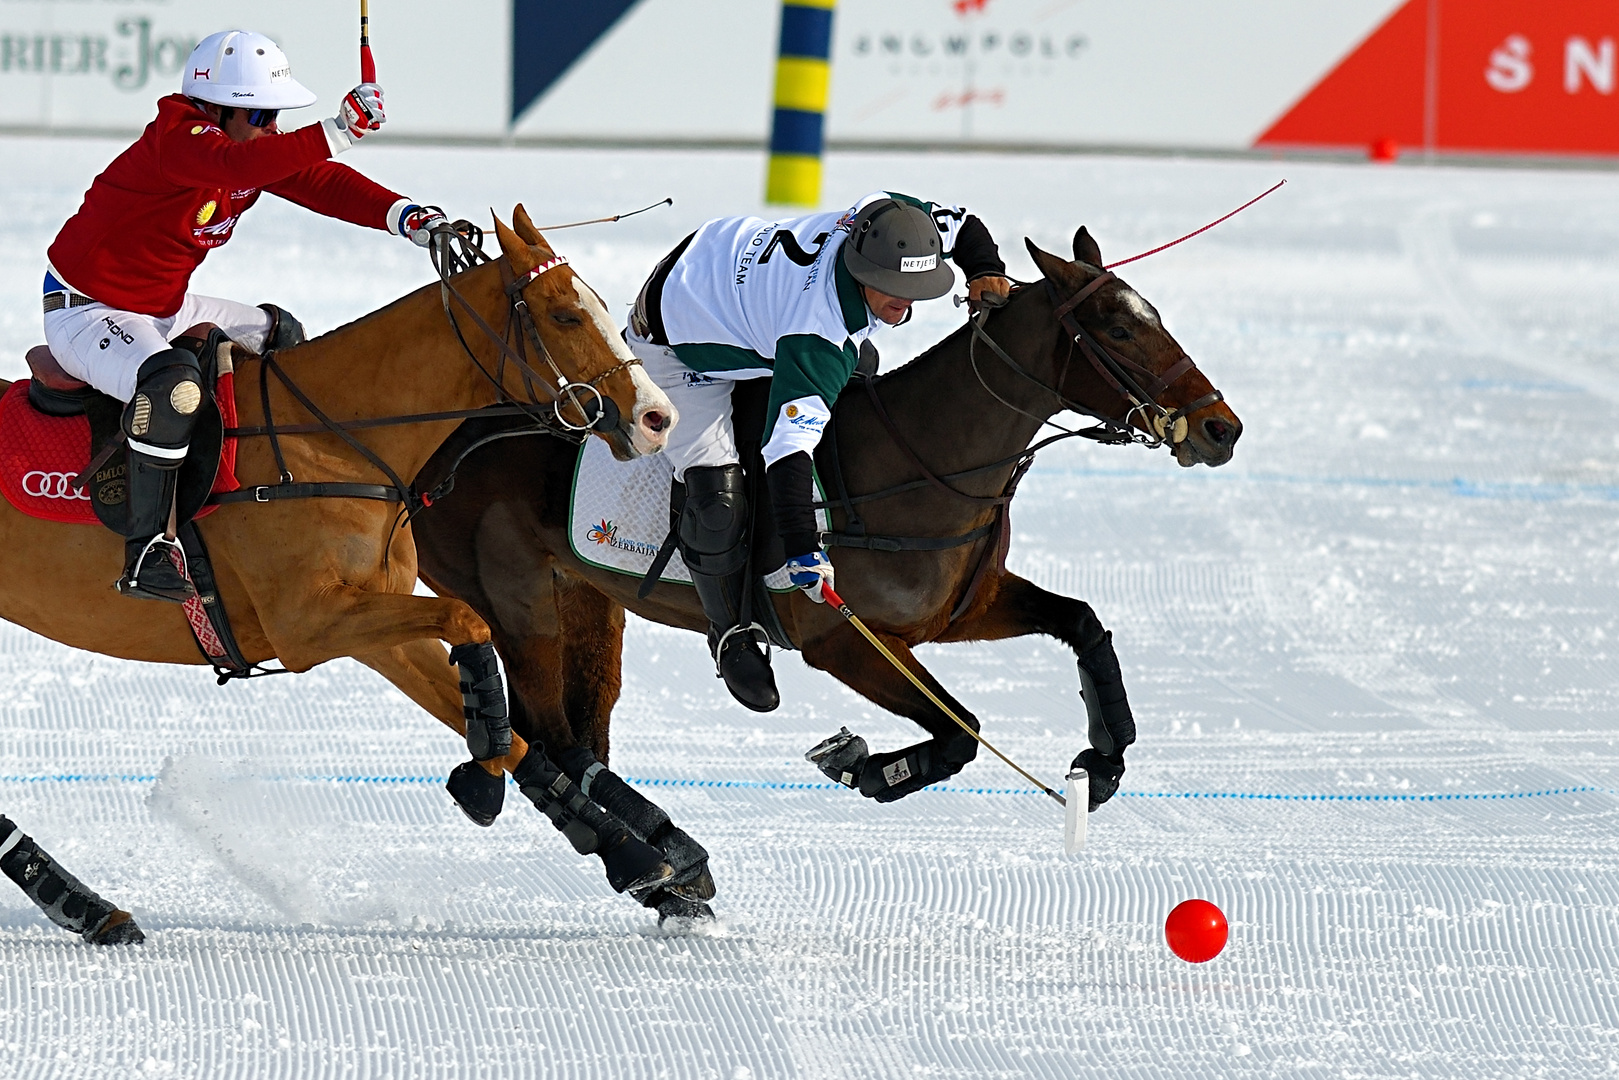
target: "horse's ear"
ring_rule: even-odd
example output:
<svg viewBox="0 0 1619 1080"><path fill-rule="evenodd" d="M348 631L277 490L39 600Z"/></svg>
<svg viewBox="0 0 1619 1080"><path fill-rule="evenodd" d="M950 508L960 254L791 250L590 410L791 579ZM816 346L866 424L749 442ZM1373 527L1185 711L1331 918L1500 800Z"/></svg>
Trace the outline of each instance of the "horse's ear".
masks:
<svg viewBox="0 0 1619 1080"><path fill-rule="evenodd" d="M544 248L548 253L552 253L551 247L534 225L524 206L520 203L515 206L513 213L513 227L518 236L528 243Z"/></svg>
<svg viewBox="0 0 1619 1080"><path fill-rule="evenodd" d="M1026 247L1041 273L1046 278L1056 283L1068 284L1076 288L1081 276L1074 265L1058 256L1042 250L1033 241L1026 237L1025 242Z"/></svg>
<svg viewBox="0 0 1619 1080"><path fill-rule="evenodd" d="M1105 266L1098 245L1089 233L1086 227L1082 225L1075 233L1073 239L1073 249L1075 260L1100 269Z"/></svg>
<svg viewBox="0 0 1619 1080"><path fill-rule="evenodd" d="M515 270L520 273L528 270L537 264L529 245L502 222L497 216L492 214L495 234L501 248Z"/></svg>

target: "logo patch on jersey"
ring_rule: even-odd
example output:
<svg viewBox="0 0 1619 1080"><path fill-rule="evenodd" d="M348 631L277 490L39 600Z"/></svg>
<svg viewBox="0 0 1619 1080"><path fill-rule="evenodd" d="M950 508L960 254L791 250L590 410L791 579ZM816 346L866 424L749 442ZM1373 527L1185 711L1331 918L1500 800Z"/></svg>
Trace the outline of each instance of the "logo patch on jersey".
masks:
<svg viewBox="0 0 1619 1080"><path fill-rule="evenodd" d="M208 133L222 133L223 130L212 124L200 124L194 126L190 132L193 135L200 135Z"/></svg>
<svg viewBox="0 0 1619 1080"><path fill-rule="evenodd" d="M218 204L216 200L209 200L198 211L195 218L195 222L198 227L206 225L212 218L217 208Z"/></svg>
<svg viewBox="0 0 1619 1080"><path fill-rule="evenodd" d="M900 268L901 273L914 272L922 272L934 269L938 264L938 257L936 253L925 256L913 257L905 257L901 259Z"/></svg>
<svg viewBox="0 0 1619 1080"><path fill-rule="evenodd" d="M798 406L790 404L786 406L785 413L786 417L790 420L795 419L799 414Z"/></svg>

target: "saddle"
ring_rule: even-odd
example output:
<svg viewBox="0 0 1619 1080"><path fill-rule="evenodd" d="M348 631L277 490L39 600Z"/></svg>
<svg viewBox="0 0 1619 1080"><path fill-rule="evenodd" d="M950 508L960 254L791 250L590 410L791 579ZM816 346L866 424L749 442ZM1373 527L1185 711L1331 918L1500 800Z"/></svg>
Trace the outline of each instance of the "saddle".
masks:
<svg viewBox="0 0 1619 1080"><path fill-rule="evenodd" d="M47 346L37 346L26 353L32 379L13 383L0 399L0 492L17 510L34 517L62 523L102 524L121 535L128 535L127 470L121 421L124 404L65 373ZM236 438L225 439L225 430L238 424L233 381L237 346L218 327L206 324L192 328L171 343L197 356L207 390L180 475L177 494L178 536L197 595L182 606L201 653L221 680L260 674L242 657L218 593L209 556L194 521L218 508L208 504L211 494L235 491Z"/></svg>
<svg viewBox="0 0 1619 1080"><path fill-rule="evenodd" d="M122 403L67 374L43 344L26 353L32 379L14 384L0 400L0 491L19 511L41 519L69 523L100 523L121 535L128 535L126 488L127 465L122 452ZM172 343L197 355L207 393L201 407L189 452L179 474L177 520L183 523L212 512L208 499L213 492L235 491L235 440L224 439L225 426L236 426L233 351L239 348L218 328L208 324L193 327Z"/></svg>

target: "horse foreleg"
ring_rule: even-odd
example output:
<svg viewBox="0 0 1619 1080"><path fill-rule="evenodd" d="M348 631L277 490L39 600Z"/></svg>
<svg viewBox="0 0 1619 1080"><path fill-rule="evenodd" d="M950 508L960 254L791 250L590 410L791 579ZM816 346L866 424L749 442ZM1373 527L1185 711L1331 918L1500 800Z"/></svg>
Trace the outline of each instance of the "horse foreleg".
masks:
<svg viewBox="0 0 1619 1080"><path fill-rule="evenodd" d="M826 672L886 710L911 719L933 735L933 739L899 750L867 755L863 738L837 735L812 751L812 760L831 778L881 802L890 802L957 773L976 756L978 741L937 708L852 627L845 625L821 638L805 642L803 656L808 664ZM877 638L976 734L979 721L934 678L898 637L876 630Z"/></svg>
<svg viewBox="0 0 1619 1080"><path fill-rule="evenodd" d="M145 937L129 913L115 907L62 868L11 820L0 814L0 871L16 883L24 892L54 923L94 944L139 944Z"/></svg>
<svg viewBox="0 0 1619 1080"><path fill-rule="evenodd" d="M1111 638L1088 603L1049 592L1016 575L1008 574L1003 576L993 601L981 611L949 628L939 641L999 640L1038 632L1065 642L1076 654L1091 747L1077 755L1073 766L1086 769L1090 785L1090 809L1094 810L1114 794L1124 770L1123 751L1136 739L1136 728Z"/></svg>

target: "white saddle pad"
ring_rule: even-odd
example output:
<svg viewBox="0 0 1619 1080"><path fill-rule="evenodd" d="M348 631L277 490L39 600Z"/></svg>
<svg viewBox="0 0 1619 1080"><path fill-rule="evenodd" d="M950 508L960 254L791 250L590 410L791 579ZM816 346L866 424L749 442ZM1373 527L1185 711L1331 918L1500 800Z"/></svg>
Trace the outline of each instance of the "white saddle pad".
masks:
<svg viewBox="0 0 1619 1080"><path fill-rule="evenodd" d="M663 454L641 457L628 462L618 462L602 439L588 439L578 460L571 495L569 541L576 556L590 565L640 578L647 573L669 530L669 501L673 467ZM691 577L677 550L660 577L660 581L690 585ZM786 592L793 588L785 570L780 568L765 577L771 591ZM827 528L826 511L816 512L821 528Z"/></svg>

